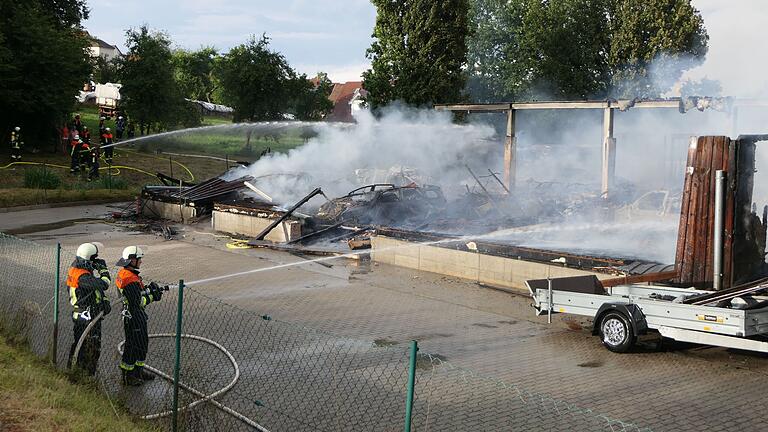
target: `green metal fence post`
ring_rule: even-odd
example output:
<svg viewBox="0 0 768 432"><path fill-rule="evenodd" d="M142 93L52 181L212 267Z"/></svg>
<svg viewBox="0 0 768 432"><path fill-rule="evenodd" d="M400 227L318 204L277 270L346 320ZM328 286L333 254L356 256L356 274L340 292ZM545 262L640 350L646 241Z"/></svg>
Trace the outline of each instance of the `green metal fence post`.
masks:
<svg viewBox="0 0 768 432"><path fill-rule="evenodd" d="M411 428L411 422L413 401L414 393L416 364L417 360L418 344L416 340L412 340L410 350L410 359L408 383L407 394L405 423L404 432L410 432Z"/></svg>
<svg viewBox="0 0 768 432"><path fill-rule="evenodd" d="M181 355L181 347L182 315L184 280L179 280L178 291L177 316L176 324L175 353L174 379L173 384L174 385L173 398L172 430L175 432L178 430L178 405L179 379Z"/></svg>
<svg viewBox="0 0 768 432"><path fill-rule="evenodd" d="M53 330L52 341L51 360L54 366L57 364L58 331L59 313L59 307L60 275L61 244L57 243L56 256L55 282L54 303Z"/></svg>

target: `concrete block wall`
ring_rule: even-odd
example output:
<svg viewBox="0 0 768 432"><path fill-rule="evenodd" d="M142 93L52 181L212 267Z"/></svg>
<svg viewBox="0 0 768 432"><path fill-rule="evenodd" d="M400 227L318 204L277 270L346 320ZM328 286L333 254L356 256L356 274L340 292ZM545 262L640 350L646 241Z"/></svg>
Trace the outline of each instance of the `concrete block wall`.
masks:
<svg viewBox="0 0 768 432"><path fill-rule="evenodd" d="M165 219L183 223L184 222L197 216L197 209L193 207L159 201L144 199L142 202L142 214L147 217L158 219Z"/></svg>
<svg viewBox="0 0 768 432"><path fill-rule="evenodd" d="M498 287L526 290L524 280L552 277L595 275L600 279L612 278L611 275L541 263L456 250L426 245L375 235L372 239L372 259L376 262L452 276L474 281Z"/></svg>
<svg viewBox="0 0 768 432"><path fill-rule="evenodd" d="M239 214L214 210L212 213L212 228L217 231L254 237L259 234L273 222L273 220L254 216L246 214ZM270 231L265 238L265 240L275 242L286 242L297 238L301 236L301 224L297 221L292 221L288 220L283 222Z"/></svg>

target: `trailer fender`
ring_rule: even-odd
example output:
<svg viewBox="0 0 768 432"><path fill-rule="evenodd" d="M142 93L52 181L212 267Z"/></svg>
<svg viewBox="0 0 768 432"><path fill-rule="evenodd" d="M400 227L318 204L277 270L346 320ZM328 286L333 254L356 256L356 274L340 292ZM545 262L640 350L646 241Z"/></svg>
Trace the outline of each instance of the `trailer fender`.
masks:
<svg viewBox="0 0 768 432"><path fill-rule="evenodd" d="M647 333L648 329L647 323L641 309L636 304L628 303L605 303L600 308L595 316L592 333L594 335L598 335L600 331L600 322L605 314L612 311L616 311L625 315L628 319L632 327L632 331L635 336L643 335Z"/></svg>

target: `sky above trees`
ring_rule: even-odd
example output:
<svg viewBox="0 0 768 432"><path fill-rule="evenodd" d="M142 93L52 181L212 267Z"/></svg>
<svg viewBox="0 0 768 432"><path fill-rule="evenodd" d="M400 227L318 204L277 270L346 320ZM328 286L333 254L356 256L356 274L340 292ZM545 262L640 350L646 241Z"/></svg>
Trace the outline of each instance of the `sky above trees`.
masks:
<svg viewBox="0 0 768 432"><path fill-rule="evenodd" d="M311 76L320 71L327 72L333 81L357 80L362 72L371 66L364 52L370 45L375 19L375 9L369 0L229 0L213 2L206 0L173 0L165 1L133 0L129 2L113 0L89 0L91 14L84 26L93 34L124 49L125 29L146 24L150 27L166 31L177 46L188 49L211 45L224 52L242 43L251 35L268 34L271 48L282 53L296 70ZM768 64L768 49L762 30L763 23L768 22L768 7L763 0L740 0L736 2L725 2L721 0L692 0L693 5L701 11L710 38L708 55L704 64L687 74L694 78L706 77L721 80L724 94L749 97L756 89L768 96L768 86L764 73Z"/></svg>

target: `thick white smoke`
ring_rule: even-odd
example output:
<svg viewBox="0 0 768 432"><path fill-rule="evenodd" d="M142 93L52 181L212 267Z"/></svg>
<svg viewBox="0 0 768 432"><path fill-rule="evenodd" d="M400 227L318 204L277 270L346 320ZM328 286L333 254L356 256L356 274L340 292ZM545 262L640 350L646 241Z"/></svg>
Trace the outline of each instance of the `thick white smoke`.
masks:
<svg viewBox="0 0 768 432"><path fill-rule="evenodd" d="M500 152L499 144L493 140L494 129L486 125L457 125L452 123L451 114L429 110L390 109L380 118L376 118L366 111L360 113L357 124L351 127L340 127L329 124L319 124L317 128L318 136L309 140L307 144L283 154L275 154L262 158L249 167L230 173L230 177L248 175L255 177L257 186L280 204L291 205L316 187L321 187L329 197L341 196L366 183L383 183L393 179L411 178L419 184L451 185L460 181L468 175L464 163L484 163Z"/></svg>

